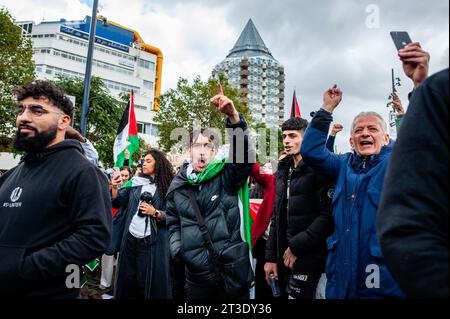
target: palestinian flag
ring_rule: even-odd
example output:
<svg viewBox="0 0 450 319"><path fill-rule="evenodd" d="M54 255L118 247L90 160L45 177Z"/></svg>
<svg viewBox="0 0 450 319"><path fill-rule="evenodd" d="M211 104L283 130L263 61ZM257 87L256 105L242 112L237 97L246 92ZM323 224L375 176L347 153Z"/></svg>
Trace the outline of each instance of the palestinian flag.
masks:
<svg viewBox="0 0 450 319"><path fill-rule="evenodd" d="M254 272L256 267L254 258L253 257L253 252L251 236L251 230L254 220L251 215L248 183L245 183L243 187L238 191L239 200L238 202L240 213L240 233L242 240L246 242L249 246L249 257L250 263Z"/></svg>
<svg viewBox="0 0 450 319"><path fill-rule="evenodd" d="M294 89L294 91L292 103L291 109L290 118L301 118L301 114L299 105L296 97L296 93Z"/></svg>
<svg viewBox="0 0 450 319"><path fill-rule="evenodd" d="M131 89L130 95L130 99L124 112L118 129L113 151L114 153L114 167L122 167L124 163L125 157L125 150L128 149L130 153L130 159L135 151L139 149L139 141L138 136L137 125L134 108L134 93Z"/></svg>

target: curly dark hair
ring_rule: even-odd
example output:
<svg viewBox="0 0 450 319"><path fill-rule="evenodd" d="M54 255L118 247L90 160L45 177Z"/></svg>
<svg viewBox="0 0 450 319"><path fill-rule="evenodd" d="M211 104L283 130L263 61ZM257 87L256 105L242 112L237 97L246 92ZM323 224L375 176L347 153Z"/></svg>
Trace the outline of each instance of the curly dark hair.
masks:
<svg viewBox="0 0 450 319"><path fill-rule="evenodd" d="M16 87L14 91L17 97L17 101L22 101L27 98L31 97L35 99L40 99L42 98L47 99L56 107L63 111L67 115L73 118L74 108L73 104L67 96L58 88L52 83L48 81L39 80L35 80L24 85Z"/></svg>
<svg viewBox="0 0 450 319"><path fill-rule="evenodd" d="M304 119L300 118L291 118L283 123L282 126L282 131L292 130L292 131L296 130L295 131L305 132L306 129L308 125L308 121Z"/></svg>
<svg viewBox="0 0 450 319"><path fill-rule="evenodd" d="M155 161L155 178L154 178L156 186L160 195L164 197L166 196L167 192L172 181L175 175L174 170L172 165L169 161L166 156L162 151L156 149L152 149L147 151L142 155L144 159L147 155L151 155Z"/></svg>

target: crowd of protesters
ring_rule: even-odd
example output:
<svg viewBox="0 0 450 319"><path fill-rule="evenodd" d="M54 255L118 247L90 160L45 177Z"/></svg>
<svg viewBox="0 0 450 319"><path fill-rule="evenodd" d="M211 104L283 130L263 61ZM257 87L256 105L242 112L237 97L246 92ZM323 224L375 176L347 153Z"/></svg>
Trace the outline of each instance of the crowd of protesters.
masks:
<svg viewBox="0 0 450 319"><path fill-rule="evenodd" d="M219 82L217 95L211 98L211 104L224 115L231 145L224 148L215 132L206 128L194 131L188 138L188 160L180 167L174 168L163 151L152 149L144 152L136 169L128 151L124 166L113 170L99 170L97 152L90 142L70 126L73 115L73 104L61 91L47 81L34 81L17 88L17 129L14 146L25 153L19 165L0 176L0 296L10 298L81 298L79 285L68 285L68 265L82 266L96 258L101 259L101 275L97 285L116 299L204 299L212 298L311 299L447 298L449 294L448 270L448 130L449 88L448 69L428 78L429 54L416 42L399 51L405 73L414 83L407 113L394 91L392 106L402 119L401 128L397 141L390 139L387 125L382 116L370 110L359 114L349 124L352 153L334 154L335 136L344 129L342 124L332 124L334 110L341 104L344 94L336 84L324 92L322 108L314 113L311 123L301 118L290 118L281 127L284 151L279 156L278 165L257 163L245 118L237 112L232 100L225 96ZM249 200L258 199L260 204L248 237L245 233Z"/></svg>

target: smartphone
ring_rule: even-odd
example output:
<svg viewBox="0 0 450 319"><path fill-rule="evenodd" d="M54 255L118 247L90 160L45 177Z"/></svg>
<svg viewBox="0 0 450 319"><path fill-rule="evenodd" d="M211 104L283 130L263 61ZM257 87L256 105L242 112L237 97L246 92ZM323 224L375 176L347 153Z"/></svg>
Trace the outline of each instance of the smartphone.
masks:
<svg viewBox="0 0 450 319"><path fill-rule="evenodd" d="M412 43L412 41L408 33L409 32L401 31L393 31L391 32L390 33L392 38L397 49L398 50L402 49L407 45L411 43Z"/></svg>

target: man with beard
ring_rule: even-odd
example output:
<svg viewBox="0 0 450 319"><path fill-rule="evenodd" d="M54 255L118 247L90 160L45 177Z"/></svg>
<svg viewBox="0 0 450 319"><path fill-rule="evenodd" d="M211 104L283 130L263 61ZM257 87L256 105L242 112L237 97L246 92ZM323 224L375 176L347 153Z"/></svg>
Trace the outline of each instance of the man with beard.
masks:
<svg viewBox="0 0 450 319"><path fill-rule="evenodd" d="M80 142L73 140L64 140L66 131L73 115L73 106L69 99L53 85L45 81L35 81L20 87L16 91L18 104L15 109L17 130L14 145L16 149L25 153L20 163L0 178L0 261L0 296L8 298L79 298L79 266L85 264L103 253L110 239L111 233L111 204L107 181L101 172L83 156Z"/></svg>
<svg viewBox="0 0 450 319"><path fill-rule="evenodd" d="M209 252L211 247L220 252L243 241L240 231L243 222L240 218L241 214L238 192L244 185L254 164L250 162L253 157L249 153L247 124L242 116L237 112L232 101L223 94L220 84L218 94L210 100L223 114L227 115L226 125L232 144L229 154L229 160L218 155L218 149L219 143L217 137L211 130L205 129L196 130L189 138L189 152L191 160L185 163L178 174L172 182L167 195L167 219L171 254L175 260L181 260L186 264L187 299L228 298L248 298L249 287L248 282L239 283L239 290L235 296L227 290L219 269L216 256ZM245 278L252 275L247 263L239 270ZM196 204L205 223L198 220L196 212ZM209 234L209 245L205 239L205 231Z"/></svg>

